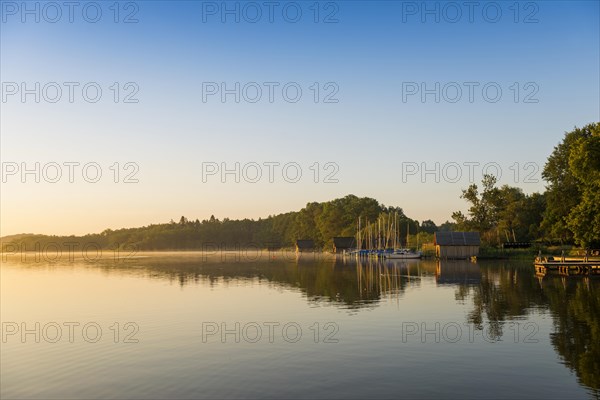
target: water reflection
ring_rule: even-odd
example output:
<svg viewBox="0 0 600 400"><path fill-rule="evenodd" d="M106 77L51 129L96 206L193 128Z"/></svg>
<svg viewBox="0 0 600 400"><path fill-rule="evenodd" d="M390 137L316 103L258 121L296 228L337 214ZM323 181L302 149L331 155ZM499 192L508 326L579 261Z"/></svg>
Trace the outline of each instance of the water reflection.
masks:
<svg viewBox="0 0 600 400"><path fill-rule="evenodd" d="M588 277L569 277L550 275L537 278L530 263L501 262L503 263L481 264L481 281L479 285L469 286L460 284L457 290L457 299L463 300L469 295L473 304L473 309L468 316L468 320L481 328L485 319L489 323L489 329L496 338L501 338L506 321L525 317L547 309L553 317L554 332L550 334L551 343L565 365L576 374L580 383L591 389L594 397L600 398L600 298L599 294L600 280Z"/></svg>
<svg viewBox="0 0 600 400"><path fill-rule="evenodd" d="M576 373L580 383L594 389L596 398L600 398L600 297L598 291L598 282L589 278L577 279L568 279L563 277L554 279L543 286L544 297L553 313L555 332L550 335L552 344L566 366Z"/></svg>
<svg viewBox="0 0 600 400"><path fill-rule="evenodd" d="M477 264L466 260L437 260L436 277L436 282L441 285L458 285L465 286L476 285L481 282L481 270Z"/></svg>
<svg viewBox="0 0 600 400"><path fill-rule="evenodd" d="M600 395L600 280L593 277L536 276L531 262L502 261L488 262L417 260L413 261L342 258L333 256L313 255L278 257L255 261L232 258L218 258L206 259L199 255L155 255L121 261L102 261L92 263L52 264L30 263L19 264L20 268L89 268L99 269L106 274L131 274L149 279L167 280L184 288L189 285L220 284L245 285L249 280L301 291L309 301L357 311L378 306L381 302L391 299L400 302L414 289L421 289L425 282L439 287L454 288L456 302L467 306L469 310L465 322L487 331L492 338L500 340L506 334L507 324L512 321L530 319L541 314L552 315L554 328L550 335L550 342L566 367L575 373L580 383L590 389L597 399Z"/></svg>

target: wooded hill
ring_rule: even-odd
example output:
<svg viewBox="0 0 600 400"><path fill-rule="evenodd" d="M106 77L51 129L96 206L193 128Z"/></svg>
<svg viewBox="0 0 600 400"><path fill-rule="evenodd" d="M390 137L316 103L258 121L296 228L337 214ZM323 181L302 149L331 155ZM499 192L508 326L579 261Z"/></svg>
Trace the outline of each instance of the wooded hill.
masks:
<svg viewBox="0 0 600 400"><path fill-rule="evenodd" d="M233 220L226 218L221 220L212 216L208 220L189 219L183 216L176 222L172 220L168 223L151 225L137 228L129 228L114 230L108 229L98 234L90 234L82 236L53 236L30 234L21 234L3 238L3 251L8 243L16 243L28 250L36 250L36 245L43 247L52 241L60 244L68 242L94 243L103 249L112 249L127 246L134 246L139 250L176 250L191 249L200 250L209 246L234 249L251 247L266 248L292 247L297 239L313 239L318 248L331 248L333 236L355 236L358 217L374 222L380 214L397 213L399 222L400 234L406 236L406 229L417 233L418 221L407 218L400 207L387 207L372 198L349 195L342 198L320 203L315 202L309 203L301 211L290 212L256 220L249 219Z"/></svg>

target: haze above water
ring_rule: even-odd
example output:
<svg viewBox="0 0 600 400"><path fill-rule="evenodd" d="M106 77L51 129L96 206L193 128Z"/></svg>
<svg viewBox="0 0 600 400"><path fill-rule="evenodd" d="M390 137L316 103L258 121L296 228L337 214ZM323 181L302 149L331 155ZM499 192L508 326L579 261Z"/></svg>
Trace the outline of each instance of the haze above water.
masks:
<svg viewBox="0 0 600 400"><path fill-rule="evenodd" d="M425 260L410 263L345 260L322 255L304 255L298 259L273 254L253 260L245 257L174 254L149 254L122 260L39 262L7 258L1 268L1 311L2 317L1 398L328 398L599 398L600 383L600 281L582 277L536 276L531 262L440 262Z"/></svg>

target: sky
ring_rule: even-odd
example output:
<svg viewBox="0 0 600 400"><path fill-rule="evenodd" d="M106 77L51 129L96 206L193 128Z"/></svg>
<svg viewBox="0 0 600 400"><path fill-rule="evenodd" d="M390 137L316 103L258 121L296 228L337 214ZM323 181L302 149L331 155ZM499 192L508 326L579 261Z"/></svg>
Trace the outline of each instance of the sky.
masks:
<svg viewBox="0 0 600 400"><path fill-rule="evenodd" d="M20 233L81 234L187 218L257 218L300 209L312 201L327 201L350 194L373 197L387 206L401 206L410 218L444 223L455 210L467 210L460 190L480 181L483 173L497 174L499 183L520 187L527 193L545 190L541 174L546 159L568 130L600 120L600 9L598 1L470 2L338 1L209 2L195 1L24 2L0 1L0 156L2 164L0 203L0 236Z"/></svg>

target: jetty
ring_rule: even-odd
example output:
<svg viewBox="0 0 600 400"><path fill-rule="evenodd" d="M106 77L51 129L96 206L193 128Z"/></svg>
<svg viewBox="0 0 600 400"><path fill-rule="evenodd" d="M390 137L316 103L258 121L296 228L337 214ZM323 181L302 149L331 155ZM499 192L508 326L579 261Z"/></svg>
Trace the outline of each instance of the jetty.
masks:
<svg viewBox="0 0 600 400"><path fill-rule="evenodd" d="M539 255L536 257L534 262L536 273L543 275L549 272L556 272L561 275L596 275L600 276L600 258L596 257L582 256L583 257L565 256L564 253L559 257L551 256L545 256Z"/></svg>

